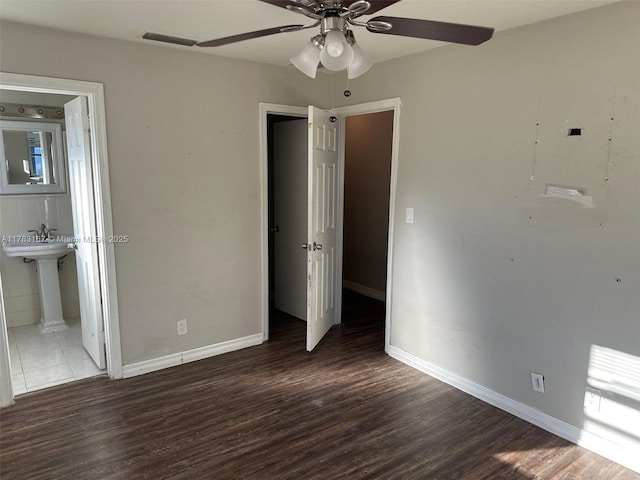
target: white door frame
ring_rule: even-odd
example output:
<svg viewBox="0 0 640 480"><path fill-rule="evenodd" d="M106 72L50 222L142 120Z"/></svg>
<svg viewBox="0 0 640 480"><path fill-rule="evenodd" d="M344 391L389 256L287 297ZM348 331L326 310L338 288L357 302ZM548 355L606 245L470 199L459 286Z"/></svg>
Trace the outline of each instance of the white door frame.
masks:
<svg viewBox="0 0 640 480"><path fill-rule="evenodd" d="M392 98L384 100L336 108L331 111L342 117L389 111L394 111L389 207L389 221L386 296L385 331L385 352L388 352L390 341L392 301L393 264L394 256L395 206L399 152L400 98ZM261 193L261 313L264 342L269 338L269 321L268 222L268 157L267 114L274 114L307 117L308 108L265 103L260 103L260 171ZM339 157L338 234L336 268L336 302L336 319L340 322L342 307L342 277L344 198L345 133L345 121L340 124Z"/></svg>
<svg viewBox="0 0 640 480"><path fill-rule="evenodd" d="M89 110L94 194L96 217L96 231L98 238L106 240L113 237L113 229L107 148L106 122L103 85L100 83L0 72L0 88L7 90L80 96L86 96ZM107 359L107 372L112 379L122 378L122 360L116 284L116 272L114 250L114 243L102 240L98 245L99 268ZM0 377L2 392L6 387L9 397L13 403L13 394L11 388L11 378ZM8 362L8 344L5 337L0 344L0 361ZM6 319L0 314L0 328L6 331Z"/></svg>
<svg viewBox="0 0 640 480"><path fill-rule="evenodd" d="M304 118L308 118L308 108L266 103L259 103L260 139L260 178L261 220L260 231L261 259L261 316L263 341L268 340L269 336L269 222L269 213L268 209L269 197L268 156L268 114L292 116Z"/></svg>
<svg viewBox="0 0 640 480"><path fill-rule="evenodd" d="M5 315L3 298L2 281L2 276L0 271L0 361L0 407L4 407L13 404L13 394L12 390L10 365L8 353L8 337L6 327Z"/></svg>
<svg viewBox="0 0 640 480"><path fill-rule="evenodd" d="M401 98L395 98L336 108L331 111L343 118L352 116L390 111L394 111L390 185L389 200L389 215L388 238L385 313L385 352L388 353L390 342L392 302L393 267L394 253L395 207L399 150L399 134ZM339 142L339 195L338 218L338 238L337 253L338 267L335 272L341 276L336 281L337 290L336 294L337 318L341 319L342 301L342 274L344 211L344 180L345 158L345 140L346 121L342 121Z"/></svg>

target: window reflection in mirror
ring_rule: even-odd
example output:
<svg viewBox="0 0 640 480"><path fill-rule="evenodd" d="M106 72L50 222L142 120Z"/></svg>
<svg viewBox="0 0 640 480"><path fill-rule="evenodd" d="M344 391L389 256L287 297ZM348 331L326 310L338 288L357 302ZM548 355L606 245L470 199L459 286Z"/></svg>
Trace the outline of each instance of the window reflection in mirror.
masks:
<svg viewBox="0 0 640 480"><path fill-rule="evenodd" d="M62 147L61 125L57 123L40 123L24 121L11 121L1 120L0 125L0 136L3 148L0 153L2 155L0 193L5 194L60 193L65 192L65 184L64 161Z"/></svg>

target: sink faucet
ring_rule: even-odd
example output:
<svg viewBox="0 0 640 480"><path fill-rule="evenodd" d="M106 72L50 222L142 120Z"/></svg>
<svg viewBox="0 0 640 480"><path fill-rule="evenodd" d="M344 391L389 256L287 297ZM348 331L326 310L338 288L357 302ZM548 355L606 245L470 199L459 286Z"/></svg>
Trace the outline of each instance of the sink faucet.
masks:
<svg viewBox="0 0 640 480"><path fill-rule="evenodd" d="M51 231L56 229L49 229L45 224L41 224L39 229L37 230L29 230L29 232L33 232L35 234L35 238L36 242L40 241L44 241L48 239L50 236Z"/></svg>
<svg viewBox="0 0 640 480"><path fill-rule="evenodd" d="M53 239L53 232L57 231L57 229L48 227L44 224L41 224L41 235L43 240L46 240Z"/></svg>

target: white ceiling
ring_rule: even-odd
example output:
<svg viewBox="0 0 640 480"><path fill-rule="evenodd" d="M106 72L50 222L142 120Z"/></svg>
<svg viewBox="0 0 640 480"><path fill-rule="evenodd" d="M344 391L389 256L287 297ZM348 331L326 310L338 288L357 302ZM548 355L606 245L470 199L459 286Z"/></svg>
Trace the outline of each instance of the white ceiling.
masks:
<svg viewBox="0 0 640 480"><path fill-rule="evenodd" d="M0 0L0 19L32 24L63 30L139 42L152 43L138 38L142 32L149 31L199 40L207 40L277 26L314 22L304 16L254 0L25 0ZM403 0L373 15L408 17L492 27L499 31L608 4L616 0ZM284 33L215 48L179 47L153 42L160 45L279 65L287 65L289 58L299 51L310 37L316 34L316 29L298 32ZM363 28L353 27L357 42L374 61L382 61L423 51L444 45L440 42L369 33ZM373 17L364 15L360 21Z"/></svg>

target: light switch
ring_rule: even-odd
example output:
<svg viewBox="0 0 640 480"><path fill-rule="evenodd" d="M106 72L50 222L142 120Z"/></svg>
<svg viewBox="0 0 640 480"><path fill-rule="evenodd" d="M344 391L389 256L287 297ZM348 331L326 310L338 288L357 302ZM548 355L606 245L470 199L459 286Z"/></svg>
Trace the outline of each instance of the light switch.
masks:
<svg viewBox="0 0 640 480"><path fill-rule="evenodd" d="M413 224L414 222L414 208L406 208L406 210L405 223L409 224Z"/></svg>

